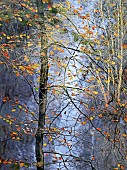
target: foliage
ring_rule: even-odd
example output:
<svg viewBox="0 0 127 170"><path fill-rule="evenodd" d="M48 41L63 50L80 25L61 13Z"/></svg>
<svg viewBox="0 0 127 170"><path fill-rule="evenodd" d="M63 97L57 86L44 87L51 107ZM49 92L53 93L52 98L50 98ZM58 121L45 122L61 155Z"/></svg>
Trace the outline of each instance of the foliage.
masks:
<svg viewBox="0 0 127 170"><path fill-rule="evenodd" d="M76 1L78 5L74 6L71 2L53 4L49 1L42 1L42 13L40 13L37 1L31 1L25 0L18 3L14 0L8 1L0 2L2 7L0 13L0 24L1 34L0 38L1 44L1 57L0 62L1 66L8 75L13 75L13 80L17 80L19 87L22 82L22 78L25 82L24 87L28 89L28 96L24 89L19 96L18 92L20 88L15 85L7 90L8 94L2 94L1 113L9 103L9 107L6 114L1 114L0 118L3 124L7 125L7 129L3 126L3 134L7 131L9 132L1 142L5 142L9 140L21 142L24 134L36 137L38 131L36 123L39 124L38 111L44 98L47 98L46 109L46 115L44 112L43 128L41 125L39 131L41 135L43 145L42 149L45 159L45 162L25 162L25 160L12 161L11 159L7 160L2 157L1 164L14 164L14 169L25 166L34 165L40 168L45 165L48 169L49 165L55 164L60 169L63 167L70 170L70 163L73 169L85 167L95 169L102 169L107 166L108 169L126 169L126 161L127 157L126 152L126 129L127 116L126 111L127 107L126 96L127 90L126 69L127 65L126 52L127 47L126 40L126 22L125 5L123 0L117 1L106 1L100 0L95 2L93 11L85 11L84 7L80 1ZM31 109L25 100L30 100L31 96L34 100L34 104L37 109ZM46 76L46 86L41 87L41 81L45 80L46 68L48 68L48 72ZM52 162L46 160L50 155L52 158ZM110 154L110 158L106 156Z"/></svg>

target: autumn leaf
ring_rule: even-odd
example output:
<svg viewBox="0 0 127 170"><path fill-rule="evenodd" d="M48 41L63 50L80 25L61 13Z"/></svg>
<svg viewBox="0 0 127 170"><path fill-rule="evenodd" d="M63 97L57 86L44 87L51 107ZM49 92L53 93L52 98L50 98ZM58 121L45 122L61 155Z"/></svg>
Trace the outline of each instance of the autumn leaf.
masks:
<svg viewBox="0 0 127 170"><path fill-rule="evenodd" d="M17 136L16 140L20 140L19 136L18 138Z"/></svg>
<svg viewBox="0 0 127 170"><path fill-rule="evenodd" d="M124 119L125 122L127 122L127 115Z"/></svg>
<svg viewBox="0 0 127 170"><path fill-rule="evenodd" d="M87 124L86 123L86 121L80 123L83 125Z"/></svg>
<svg viewBox="0 0 127 170"><path fill-rule="evenodd" d="M21 130L20 126L18 126L17 129L19 132Z"/></svg>
<svg viewBox="0 0 127 170"><path fill-rule="evenodd" d="M96 91L92 91L93 94L97 95L99 93Z"/></svg>
<svg viewBox="0 0 127 170"><path fill-rule="evenodd" d="M29 62L29 58L26 56L24 56L24 61Z"/></svg>
<svg viewBox="0 0 127 170"><path fill-rule="evenodd" d="M95 9L94 11L95 13L99 12L99 10Z"/></svg>
<svg viewBox="0 0 127 170"><path fill-rule="evenodd" d="M122 134L123 137L127 137L127 135L126 134Z"/></svg>
<svg viewBox="0 0 127 170"><path fill-rule="evenodd" d="M114 33L114 36L118 37L119 35L116 33Z"/></svg>
<svg viewBox="0 0 127 170"><path fill-rule="evenodd" d="M125 169L123 165L121 165L120 168L122 170L124 170Z"/></svg>
<svg viewBox="0 0 127 170"><path fill-rule="evenodd" d="M52 141L52 137L49 137L49 141Z"/></svg>
<svg viewBox="0 0 127 170"><path fill-rule="evenodd" d="M9 99L6 97L5 97L1 100L4 102L5 102Z"/></svg>
<svg viewBox="0 0 127 170"><path fill-rule="evenodd" d="M8 162L9 161L5 160L4 159L3 164L8 164Z"/></svg>
<svg viewBox="0 0 127 170"><path fill-rule="evenodd" d="M89 119L90 120L91 120L95 119L91 116Z"/></svg>
<svg viewBox="0 0 127 170"><path fill-rule="evenodd" d="M120 55L118 55L118 58L121 59L123 57Z"/></svg>
<svg viewBox="0 0 127 170"><path fill-rule="evenodd" d="M93 154L91 160L94 161L95 160L95 156Z"/></svg>
<svg viewBox="0 0 127 170"><path fill-rule="evenodd" d="M20 167L23 167L24 165L24 163L22 161L20 164Z"/></svg>
<svg viewBox="0 0 127 170"><path fill-rule="evenodd" d="M117 4L111 4L111 7L113 7Z"/></svg>
<svg viewBox="0 0 127 170"><path fill-rule="evenodd" d="M49 3L51 1L49 0L42 0L43 3Z"/></svg>
<svg viewBox="0 0 127 170"><path fill-rule="evenodd" d="M12 132L12 135L18 135L18 133L16 132Z"/></svg>
<svg viewBox="0 0 127 170"><path fill-rule="evenodd" d="M96 130L101 131L101 128L96 128Z"/></svg>
<svg viewBox="0 0 127 170"><path fill-rule="evenodd" d="M19 70L20 69L23 71L25 71L25 67L23 66L19 66Z"/></svg>
<svg viewBox="0 0 127 170"><path fill-rule="evenodd" d="M10 110L13 112L14 112L17 110L15 109Z"/></svg>
<svg viewBox="0 0 127 170"><path fill-rule="evenodd" d="M45 143L42 145L45 147L48 145Z"/></svg>
<svg viewBox="0 0 127 170"><path fill-rule="evenodd" d="M20 21L22 21L22 18L20 17L17 19Z"/></svg>

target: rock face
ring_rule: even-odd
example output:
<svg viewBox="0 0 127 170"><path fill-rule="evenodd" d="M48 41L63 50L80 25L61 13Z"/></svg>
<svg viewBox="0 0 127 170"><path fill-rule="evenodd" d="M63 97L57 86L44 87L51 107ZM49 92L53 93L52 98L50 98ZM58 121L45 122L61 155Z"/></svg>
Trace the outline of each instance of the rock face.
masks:
<svg viewBox="0 0 127 170"><path fill-rule="evenodd" d="M25 111L25 106L29 107L32 103L28 105L28 100L29 102L32 98L32 92L29 85L27 83L23 77L24 76L16 76L11 68L7 68L6 66L1 65L0 68L0 117L1 115L0 124L0 146L1 144L0 156L2 160L10 160L17 161L22 160L22 161L30 163L34 161L34 147L33 149L34 137L30 135L33 133L34 135L34 131L35 126L32 125L31 120L31 115ZM11 169L11 166L13 170L13 165L1 165L1 170L3 170L7 168ZM31 76L29 78L32 80ZM24 109L22 108L24 105Z"/></svg>

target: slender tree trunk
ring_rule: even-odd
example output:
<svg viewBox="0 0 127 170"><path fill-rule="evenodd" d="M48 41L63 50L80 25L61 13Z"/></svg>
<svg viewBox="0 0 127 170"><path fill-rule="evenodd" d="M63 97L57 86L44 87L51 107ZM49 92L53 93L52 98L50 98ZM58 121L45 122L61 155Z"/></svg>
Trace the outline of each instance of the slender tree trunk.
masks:
<svg viewBox="0 0 127 170"><path fill-rule="evenodd" d="M41 44L41 56L40 61L41 59L40 77L39 97L39 112L38 127L36 135L36 154L37 166L37 170L44 170L44 160L43 143L43 134L45 122L46 107L47 99L47 90L46 90L48 75L48 59L47 54L46 43L47 43L46 36L44 32L45 32L44 15L44 8L42 0L36 0L37 4L38 13L40 18L41 18L40 25Z"/></svg>

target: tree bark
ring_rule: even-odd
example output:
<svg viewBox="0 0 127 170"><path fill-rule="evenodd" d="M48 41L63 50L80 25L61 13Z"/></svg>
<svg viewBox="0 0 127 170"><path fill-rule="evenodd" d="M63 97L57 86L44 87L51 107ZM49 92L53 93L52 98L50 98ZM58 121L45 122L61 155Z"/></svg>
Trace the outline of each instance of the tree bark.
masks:
<svg viewBox="0 0 127 170"><path fill-rule="evenodd" d="M42 54L44 55L40 55L41 66L40 71L40 79L39 96L39 113L38 124L38 128L36 134L36 154L37 166L37 170L44 170L44 160L43 143L43 134L45 122L46 107L47 99L47 91L46 89L48 77L48 64L47 49L45 47L47 42L45 32L44 15L44 6L42 0L36 0L37 4L38 13L40 18L41 18L40 26L41 44L41 49L40 54L44 53Z"/></svg>

